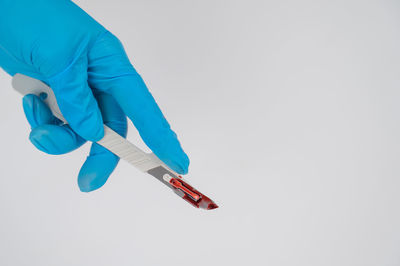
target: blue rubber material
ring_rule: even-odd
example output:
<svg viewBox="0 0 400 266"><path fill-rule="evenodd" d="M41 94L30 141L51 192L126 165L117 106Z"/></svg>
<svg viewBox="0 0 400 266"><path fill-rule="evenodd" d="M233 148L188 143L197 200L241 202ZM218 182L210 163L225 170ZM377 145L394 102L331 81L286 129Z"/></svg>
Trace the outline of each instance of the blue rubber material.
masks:
<svg viewBox="0 0 400 266"><path fill-rule="evenodd" d="M97 141L104 136L103 122L120 134L126 137L126 116L132 121L146 144L161 160L178 173L183 174L188 173L189 161L178 140L142 79L131 64L120 41L81 9L69 0L0 0L0 66L11 75L21 73L43 81L52 88L56 96L59 107L69 124L64 125L54 117L39 97L30 94L24 98L23 105L26 116L32 128L30 139L39 150L51 154L64 154L80 147L86 140ZM103 185L118 163L118 158L110 152L95 143L79 174L78 183L81 190L87 192L97 189Z"/></svg>

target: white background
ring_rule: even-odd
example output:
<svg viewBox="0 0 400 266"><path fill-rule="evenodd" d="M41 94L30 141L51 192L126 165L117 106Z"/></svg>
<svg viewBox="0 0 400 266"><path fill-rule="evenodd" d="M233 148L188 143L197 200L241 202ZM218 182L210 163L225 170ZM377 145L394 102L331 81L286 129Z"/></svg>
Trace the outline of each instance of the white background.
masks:
<svg viewBox="0 0 400 266"><path fill-rule="evenodd" d="M76 2L122 40L134 65L144 78L179 137L192 162L188 180L215 200L222 207L208 212L194 209L156 181L122 162L102 190L87 194L79 192L76 177L88 151L89 145L66 156L49 156L35 150L28 140L29 128L22 111L21 98L11 90L10 77L0 72L0 137L0 265L10 266L85 265L175 265L202 266L206 265L353 266L400 266L400 119L400 5L398 1L341 0L337 1L224 1L220 0L184 1L164 1L82 0ZM129 138L138 143L138 135L131 126Z"/></svg>

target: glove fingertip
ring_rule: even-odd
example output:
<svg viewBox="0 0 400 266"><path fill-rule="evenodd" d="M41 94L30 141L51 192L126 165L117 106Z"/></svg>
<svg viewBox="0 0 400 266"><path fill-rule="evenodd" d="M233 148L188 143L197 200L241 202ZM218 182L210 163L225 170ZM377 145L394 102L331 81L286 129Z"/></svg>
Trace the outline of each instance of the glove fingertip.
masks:
<svg viewBox="0 0 400 266"><path fill-rule="evenodd" d="M173 170L178 173L184 175L188 173L190 161L188 156L183 150L180 145L179 141L176 138L172 141L168 142L161 146L154 146L153 151L157 156L162 161Z"/></svg>
<svg viewBox="0 0 400 266"><path fill-rule="evenodd" d="M101 154L97 155L93 155L88 157L81 169L78 178L78 184L80 191L85 192L91 192L100 188L104 185L115 168L118 163L119 159L115 155L109 154Z"/></svg>
<svg viewBox="0 0 400 266"><path fill-rule="evenodd" d="M183 159L182 170L181 174L185 174L184 175L188 173L189 171L189 167L190 161L187 155L185 153L185 158Z"/></svg>
<svg viewBox="0 0 400 266"><path fill-rule="evenodd" d="M44 133L40 130L32 130L29 136L29 139L34 146L39 150L43 152L48 154L50 153L48 149L45 147L48 145L43 145L44 138L45 140L46 138Z"/></svg>
<svg viewBox="0 0 400 266"><path fill-rule="evenodd" d="M40 150L46 153L53 155L57 155L64 154L76 149L82 145L86 141L77 135L67 126L46 125L42 125L35 128L30 132L29 138L33 145Z"/></svg>
<svg viewBox="0 0 400 266"><path fill-rule="evenodd" d="M185 153L184 152L181 156L173 158L168 157L170 158L160 159L163 161L173 170L179 174L180 174L184 175L188 173L189 167L189 163L190 163L189 159Z"/></svg>

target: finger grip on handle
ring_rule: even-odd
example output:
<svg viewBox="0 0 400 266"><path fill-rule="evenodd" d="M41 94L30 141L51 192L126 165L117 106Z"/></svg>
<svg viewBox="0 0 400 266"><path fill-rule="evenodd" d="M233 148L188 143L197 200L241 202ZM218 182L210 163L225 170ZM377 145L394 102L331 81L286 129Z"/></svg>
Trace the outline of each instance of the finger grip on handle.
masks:
<svg viewBox="0 0 400 266"><path fill-rule="evenodd" d="M66 119L63 116L58 106L55 95L51 88L42 82L33 78L20 74L16 74L12 80L12 85L15 90L24 96L28 94L33 94L39 96L44 93L48 96L43 100L48 106L54 115L65 123L67 123Z"/></svg>
<svg viewBox="0 0 400 266"><path fill-rule="evenodd" d="M104 125L105 133L104 138L97 142L99 144L134 166L144 172L159 166L162 165L167 168L154 154L148 154L118 134L110 128ZM38 80L21 74L16 74L12 80L12 85L15 90L24 96L28 94L32 94L39 96L44 93L48 96L43 101L48 105L54 116L66 123L67 123L60 110L54 93L50 87Z"/></svg>

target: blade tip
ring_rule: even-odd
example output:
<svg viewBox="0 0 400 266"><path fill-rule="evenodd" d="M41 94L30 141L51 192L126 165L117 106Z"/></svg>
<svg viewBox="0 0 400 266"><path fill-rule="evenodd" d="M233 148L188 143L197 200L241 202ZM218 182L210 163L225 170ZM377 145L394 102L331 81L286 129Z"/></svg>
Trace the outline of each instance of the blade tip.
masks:
<svg viewBox="0 0 400 266"><path fill-rule="evenodd" d="M207 210L212 210L220 207L216 204L214 203L210 203L212 204L209 204Z"/></svg>

